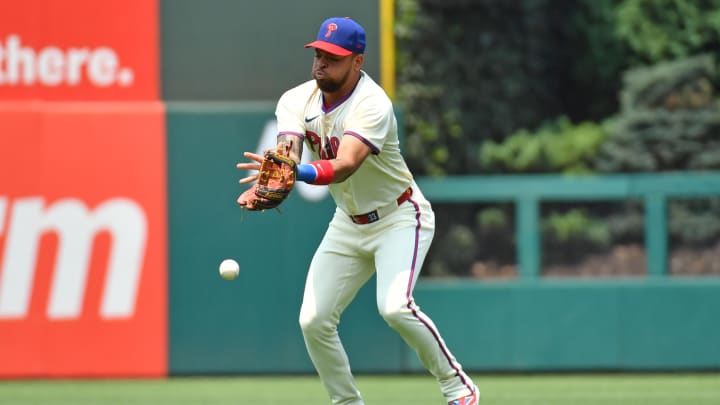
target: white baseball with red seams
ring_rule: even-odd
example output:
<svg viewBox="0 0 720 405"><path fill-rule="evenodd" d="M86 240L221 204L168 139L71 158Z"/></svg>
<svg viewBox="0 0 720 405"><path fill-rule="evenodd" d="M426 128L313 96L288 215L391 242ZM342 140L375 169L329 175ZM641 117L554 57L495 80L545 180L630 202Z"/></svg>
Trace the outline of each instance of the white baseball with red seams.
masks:
<svg viewBox="0 0 720 405"><path fill-rule="evenodd" d="M219 272L222 278L226 280L233 280L238 277L239 273L239 264L235 260L231 259L226 259L221 262L219 268Z"/></svg>

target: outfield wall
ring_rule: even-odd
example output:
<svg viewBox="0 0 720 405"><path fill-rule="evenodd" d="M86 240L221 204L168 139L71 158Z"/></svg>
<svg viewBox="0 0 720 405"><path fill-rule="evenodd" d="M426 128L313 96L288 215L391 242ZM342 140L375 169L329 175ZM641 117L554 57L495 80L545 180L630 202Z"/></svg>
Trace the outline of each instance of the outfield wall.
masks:
<svg viewBox="0 0 720 405"><path fill-rule="evenodd" d="M545 280L533 282L424 282L417 286L415 296L446 334L445 339L466 368L483 371L512 371L693 370L720 370L720 329L717 322L720 311L720 281L716 278L692 280ZM408 369L421 370L421 365L413 359L405 365Z"/></svg>

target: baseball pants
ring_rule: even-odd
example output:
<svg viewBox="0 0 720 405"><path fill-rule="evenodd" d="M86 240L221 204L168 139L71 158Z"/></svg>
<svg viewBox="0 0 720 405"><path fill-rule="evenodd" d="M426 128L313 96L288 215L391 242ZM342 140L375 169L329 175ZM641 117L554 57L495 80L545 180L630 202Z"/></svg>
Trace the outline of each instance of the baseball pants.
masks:
<svg viewBox="0 0 720 405"><path fill-rule="evenodd" d="M347 214L337 209L325 235L312 260L307 277L299 320L309 355L334 405L365 405L351 372L349 361L338 334L337 327L341 315L360 289L376 271L377 279L376 303L379 313L417 354L421 362L436 378L447 401L469 394L474 384L448 349L431 319L421 311L411 295L434 234L434 214L429 203L422 195L417 186L413 183L414 195L385 218L373 223L360 225L353 223Z"/></svg>

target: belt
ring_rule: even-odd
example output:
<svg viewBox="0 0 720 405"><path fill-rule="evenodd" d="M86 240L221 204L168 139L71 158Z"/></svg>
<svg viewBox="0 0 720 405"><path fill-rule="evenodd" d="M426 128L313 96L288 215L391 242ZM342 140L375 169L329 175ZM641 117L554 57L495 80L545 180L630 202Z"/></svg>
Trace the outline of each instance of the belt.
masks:
<svg viewBox="0 0 720 405"><path fill-rule="evenodd" d="M412 187L408 187L396 200L396 204L394 203L384 207L382 207L367 213L358 215L350 215L350 219L356 224L367 224L372 223L378 221L382 217L389 215L393 211L400 205L411 197L413 193Z"/></svg>

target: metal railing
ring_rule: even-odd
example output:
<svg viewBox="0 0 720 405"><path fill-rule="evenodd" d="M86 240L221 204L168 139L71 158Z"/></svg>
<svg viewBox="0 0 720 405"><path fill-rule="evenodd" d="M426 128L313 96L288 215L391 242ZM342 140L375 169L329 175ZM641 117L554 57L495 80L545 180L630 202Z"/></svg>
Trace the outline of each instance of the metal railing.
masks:
<svg viewBox="0 0 720 405"><path fill-rule="evenodd" d="M668 274L668 237L667 198L711 197L720 196L720 172L674 172L667 173L588 176L536 175L452 176L444 178L418 178L417 182L428 199L435 203L511 202L515 202L517 255L520 278L533 279L540 275L541 251L539 206L542 201L595 201L640 199L645 207L644 230L647 259L647 276L662 277Z"/></svg>

